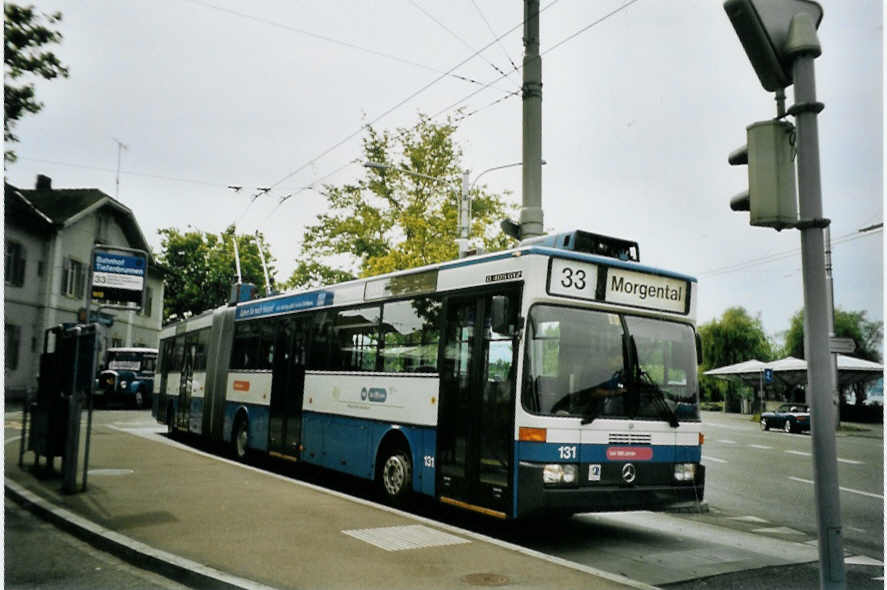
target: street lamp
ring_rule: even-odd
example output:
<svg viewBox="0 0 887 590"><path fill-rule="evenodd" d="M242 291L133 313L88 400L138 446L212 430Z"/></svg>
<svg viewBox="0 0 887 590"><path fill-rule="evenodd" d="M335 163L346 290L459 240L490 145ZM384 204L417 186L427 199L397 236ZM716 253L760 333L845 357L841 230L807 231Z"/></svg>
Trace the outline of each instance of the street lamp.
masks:
<svg viewBox="0 0 887 590"><path fill-rule="evenodd" d="M458 224L456 241L458 248L458 256L461 258L467 256L470 230L471 214L471 192L481 177L488 173L493 171L522 165L522 161L514 163L492 167L482 171L475 178L473 182L469 182L470 170L466 169L462 172L462 178L460 195ZM391 169L436 182L448 182L453 179L432 176L402 168L398 168L387 164L371 161L367 161L362 165L367 168L382 170ZM545 165L546 161L542 159L541 164Z"/></svg>

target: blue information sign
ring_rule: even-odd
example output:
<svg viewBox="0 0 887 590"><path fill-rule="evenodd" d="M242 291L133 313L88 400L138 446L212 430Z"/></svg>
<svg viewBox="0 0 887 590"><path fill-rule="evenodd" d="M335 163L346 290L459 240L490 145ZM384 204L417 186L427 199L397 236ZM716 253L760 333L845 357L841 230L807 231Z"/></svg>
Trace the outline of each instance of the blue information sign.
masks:
<svg viewBox="0 0 887 590"><path fill-rule="evenodd" d="M145 257L103 252L95 252L93 263L93 275L91 289L91 299L106 303L134 303L140 306L143 299L147 261Z"/></svg>

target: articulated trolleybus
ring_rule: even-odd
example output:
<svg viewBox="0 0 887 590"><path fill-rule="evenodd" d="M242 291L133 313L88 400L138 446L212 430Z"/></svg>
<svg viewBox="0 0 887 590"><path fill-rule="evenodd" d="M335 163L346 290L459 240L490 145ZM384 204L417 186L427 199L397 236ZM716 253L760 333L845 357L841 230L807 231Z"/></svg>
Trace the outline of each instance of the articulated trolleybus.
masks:
<svg viewBox="0 0 887 590"><path fill-rule="evenodd" d="M394 503L410 493L425 494L445 503L500 518L596 511L655 509L702 500L704 487L697 378L699 342L694 326L697 286L695 278L639 265L637 243L579 231L531 239L514 249L306 291L238 302L167 327L163 330L153 415L171 429L229 443L238 459L256 451L376 480L384 497Z"/></svg>

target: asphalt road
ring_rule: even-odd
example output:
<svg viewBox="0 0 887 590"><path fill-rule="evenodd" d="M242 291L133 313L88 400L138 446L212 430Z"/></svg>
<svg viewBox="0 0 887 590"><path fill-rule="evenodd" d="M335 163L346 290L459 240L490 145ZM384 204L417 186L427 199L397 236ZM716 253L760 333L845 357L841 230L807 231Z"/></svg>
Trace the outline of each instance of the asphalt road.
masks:
<svg viewBox="0 0 887 590"><path fill-rule="evenodd" d="M93 547L60 530L7 499L4 500L4 587L8 590L40 589L45 590L93 590L99 588L112 588L116 590L185 590L187 587L152 572L145 571Z"/></svg>
<svg viewBox="0 0 887 590"><path fill-rule="evenodd" d="M768 521L769 526L783 526L816 538L817 531L816 502L814 497L812 443L810 433L792 434L772 430L764 432L746 416L704 413L705 435L703 462L707 467L706 500L713 509L736 515L749 515ZM841 514L845 550L853 554L863 554L883 561L884 511L883 487L884 477L883 439L874 437L881 432L878 424L869 432L842 432L837 438Z"/></svg>

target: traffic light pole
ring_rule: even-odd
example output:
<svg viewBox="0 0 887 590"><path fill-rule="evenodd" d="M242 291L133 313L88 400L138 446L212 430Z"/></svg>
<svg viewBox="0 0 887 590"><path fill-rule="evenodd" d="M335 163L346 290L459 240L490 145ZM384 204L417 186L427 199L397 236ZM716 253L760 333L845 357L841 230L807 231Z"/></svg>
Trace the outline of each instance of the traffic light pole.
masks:
<svg viewBox="0 0 887 590"><path fill-rule="evenodd" d="M829 296L826 280L824 228L829 222L822 217L822 207L817 116L824 106L816 101L814 60L821 52L813 21L808 14L797 14L792 19L786 50L792 58L795 103L788 113L796 117L798 158L797 163L798 189L802 255L806 345L805 355L808 363L807 390L811 410L815 490L818 524L820 571L820 588L841 589L846 588L840 510L835 429L836 410L832 389L835 379L829 340Z"/></svg>

